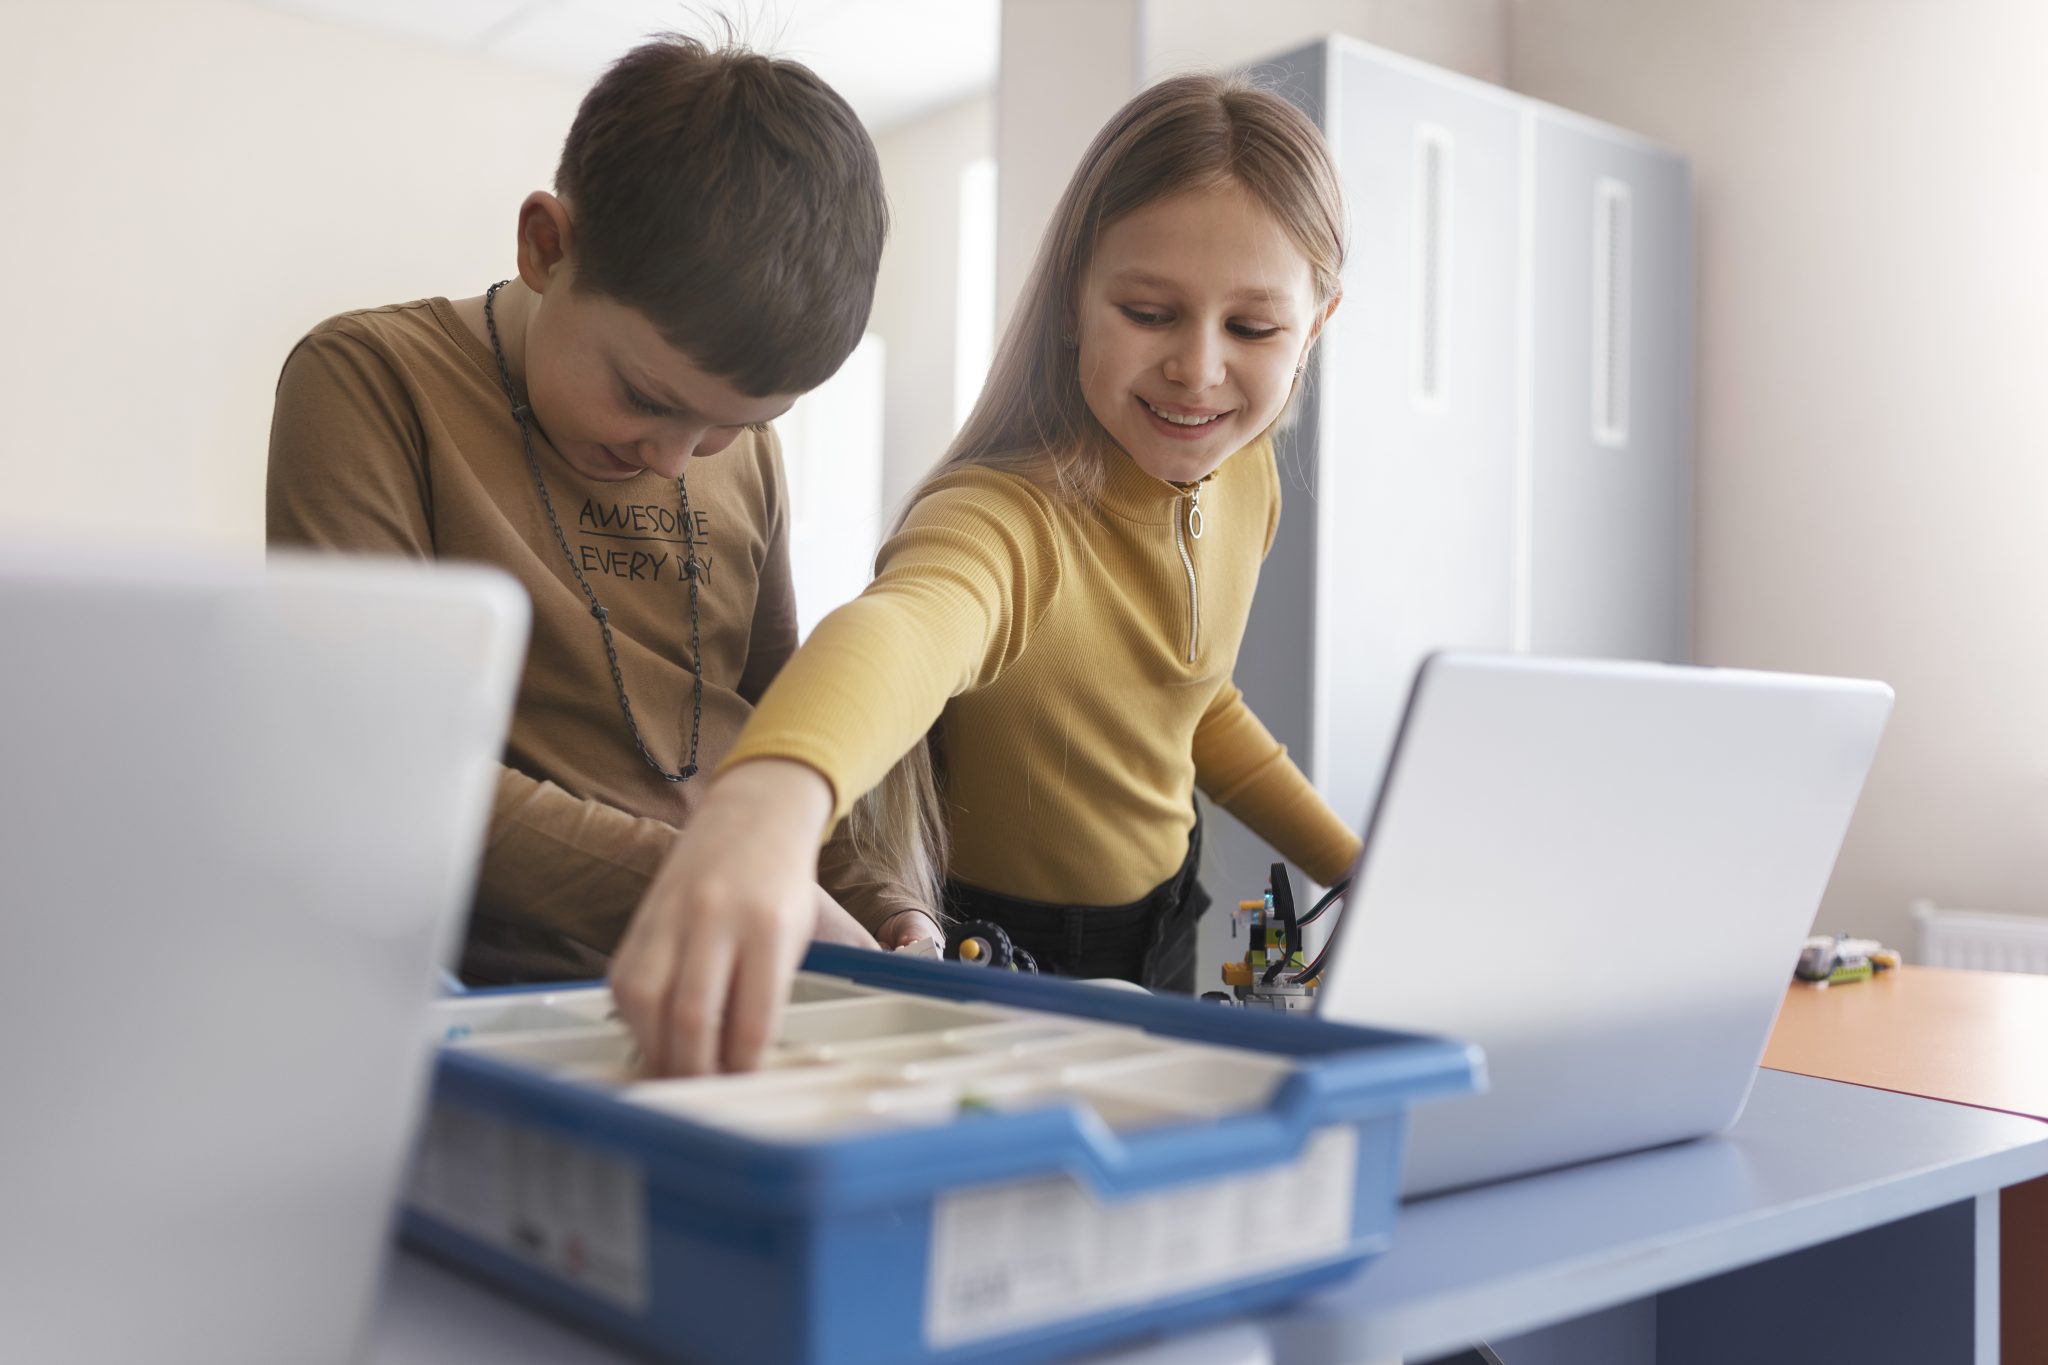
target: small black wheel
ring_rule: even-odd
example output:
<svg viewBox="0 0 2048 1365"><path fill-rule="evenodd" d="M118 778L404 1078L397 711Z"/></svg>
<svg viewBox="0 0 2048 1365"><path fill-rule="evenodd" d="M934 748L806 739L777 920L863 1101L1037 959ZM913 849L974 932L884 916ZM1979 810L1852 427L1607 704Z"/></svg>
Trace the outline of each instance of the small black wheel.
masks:
<svg viewBox="0 0 2048 1365"><path fill-rule="evenodd" d="M1203 993L1200 998L1203 1002L1212 1002L1231 1007L1237 1003L1235 999L1229 992L1211 990Z"/></svg>
<svg viewBox="0 0 2048 1365"><path fill-rule="evenodd" d="M1040 969L1033 955L1028 951L1013 944L1011 949L1012 957L1012 968L1020 973L1039 974Z"/></svg>
<svg viewBox="0 0 2048 1365"><path fill-rule="evenodd" d="M998 925L987 921L970 920L957 923L948 929L945 956L949 960L993 968L1011 968L1014 957L1014 949L1008 934Z"/></svg>

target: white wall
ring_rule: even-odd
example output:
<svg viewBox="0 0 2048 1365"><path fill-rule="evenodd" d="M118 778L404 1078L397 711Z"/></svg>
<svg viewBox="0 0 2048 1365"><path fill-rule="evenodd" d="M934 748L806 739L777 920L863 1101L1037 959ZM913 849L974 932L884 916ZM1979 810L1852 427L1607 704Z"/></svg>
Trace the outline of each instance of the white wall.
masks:
<svg viewBox="0 0 2048 1365"><path fill-rule="evenodd" d="M512 270L516 207L527 191L548 185L581 84L222 0L69 0L63 4L0 3L0 177L9 201L0 219L0 260L7 261L9 325L0 329L0 532L191 539L223 544L260 545L265 451L274 379L291 342L317 320L346 308L477 290Z"/></svg>
<svg viewBox="0 0 2048 1365"><path fill-rule="evenodd" d="M1195 69L1232 70L1336 31L1496 82L1506 74L1504 0L1028 0L1004 4L996 101L997 151L1000 168L997 263L999 325L1007 319L1053 207L1095 132L1131 95L1162 76Z"/></svg>
<svg viewBox="0 0 2048 1365"><path fill-rule="evenodd" d="M1280 0L1254 4L1241 0L1145 0L1143 50L1148 81L1187 70L1231 70L1260 57L1299 47L1334 33L1354 37L1442 67L1498 84L1505 82L1508 68L1506 0Z"/></svg>
<svg viewBox="0 0 2048 1365"><path fill-rule="evenodd" d="M911 487L939 458L956 429L954 407L961 175L969 163L992 154L994 140L992 99L984 95L878 134L876 141L891 212L891 226L880 269L871 328L883 338L887 353L882 510L888 519Z"/></svg>
<svg viewBox="0 0 2048 1365"><path fill-rule="evenodd" d="M790 552L800 638L806 637L824 615L859 594L872 577L872 563L883 525L882 493L887 347L882 337L870 330L839 370L819 387L803 395L775 425L780 438L790 490Z"/></svg>
<svg viewBox="0 0 2048 1365"><path fill-rule="evenodd" d="M1143 0L1008 0L1003 4L995 110L996 155L998 164L997 325L1005 328L1054 206L1094 134L1140 86Z"/></svg>
<svg viewBox="0 0 2048 1365"><path fill-rule="evenodd" d="M2048 113L2048 6L2021 0L1520 0L1511 5L1511 81L1518 90L1648 133L1692 157L1698 206L1699 294L1696 653L1703 662L1874 676L1897 687L1898 707L1821 918L1824 929L1856 929L1911 948L1905 905L1912 897L2011 911L2048 913L2048 178L2039 173Z"/></svg>

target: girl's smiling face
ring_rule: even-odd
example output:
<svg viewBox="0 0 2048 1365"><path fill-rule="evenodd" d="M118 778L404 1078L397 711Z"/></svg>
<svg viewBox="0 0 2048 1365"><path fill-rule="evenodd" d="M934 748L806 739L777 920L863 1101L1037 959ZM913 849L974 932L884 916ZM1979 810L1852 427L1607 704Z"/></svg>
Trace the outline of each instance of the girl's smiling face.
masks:
<svg viewBox="0 0 2048 1365"><path fill-rule="evenodd" d="M1245 188L1231 182L1157 200L1119 219L1102 233L1076 297L1073 329L1082 394L1094 416L1141 470L1178 484L1200 480L1267 429L1282 411L1309 346L1336 303L1317 309L1309 261L1276 219Z"/></svg>

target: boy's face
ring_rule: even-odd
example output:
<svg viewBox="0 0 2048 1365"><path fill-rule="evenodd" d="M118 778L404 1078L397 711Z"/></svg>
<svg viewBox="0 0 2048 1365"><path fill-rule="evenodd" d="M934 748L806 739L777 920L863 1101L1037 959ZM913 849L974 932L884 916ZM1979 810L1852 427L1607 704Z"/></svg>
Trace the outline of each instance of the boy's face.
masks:
<svg viewBox="0 0 2048 1365"><path fill-rule="evenodd" d="M1280 223L1248 192L1234 184L1171 196L1130 213L1103 231L1075 301L1074 329L1082 394L1095 417L1140 468L1160 479L1181 483L1200 480L1277 419L1324 315L1315 308L1310 264Z"/></svg>
<svg viewBox="0 0 2048 1365"><path fill-rule="evenodd" d="M577 289L567 267L554 271L538 301L525 337L524 377L534 417L562 457L583 475L600 481L623 481L650 470L670 479L680 476L691 459L721 452L749 427L785 414L798 395L751 396L701 369L689 356L671 346L638 309Z"/></svg>

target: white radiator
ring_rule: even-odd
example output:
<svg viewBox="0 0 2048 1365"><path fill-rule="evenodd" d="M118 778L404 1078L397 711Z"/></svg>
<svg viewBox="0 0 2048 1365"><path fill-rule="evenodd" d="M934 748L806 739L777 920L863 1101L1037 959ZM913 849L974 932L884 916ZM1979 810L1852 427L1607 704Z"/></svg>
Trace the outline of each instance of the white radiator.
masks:
<svg viewBox="0 0 2048 1365"><path fill-rule="evenodd" d="M1918 963L1931 966L2048 974L2048 917L2042 917L1937 908L1931 901L1916 901L1911 908L1918 927Z"/></svg>

